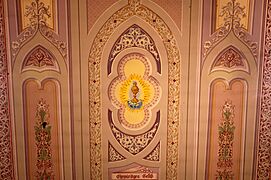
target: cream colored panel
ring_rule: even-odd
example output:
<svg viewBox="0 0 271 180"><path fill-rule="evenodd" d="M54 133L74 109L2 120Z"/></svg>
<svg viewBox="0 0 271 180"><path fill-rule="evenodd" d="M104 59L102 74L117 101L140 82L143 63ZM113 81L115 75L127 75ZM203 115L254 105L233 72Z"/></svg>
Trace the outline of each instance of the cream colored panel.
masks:
<svg viewBox="0 0 271 180"><path fill-rule="evenodd" d="M37 22L46 24L46 25L52 29L55 29L55 0L20 0L20 8L21 26L21 30L23 30L28 27L34 25L34 23L38 23Z"/></svg>
<svg viewBox="0 0 271 180"><path fill-rule="evenodd" d="M240 18L240 26L247 30L248 31L250 19L249 21L250 15L250 1L252 0L216 0L215 8L216 14L216 22L215 26L216 30L225 25L225 22L227 22L228 18L232 16L235 17L232 19L237 20L237 18Z"/></svg>

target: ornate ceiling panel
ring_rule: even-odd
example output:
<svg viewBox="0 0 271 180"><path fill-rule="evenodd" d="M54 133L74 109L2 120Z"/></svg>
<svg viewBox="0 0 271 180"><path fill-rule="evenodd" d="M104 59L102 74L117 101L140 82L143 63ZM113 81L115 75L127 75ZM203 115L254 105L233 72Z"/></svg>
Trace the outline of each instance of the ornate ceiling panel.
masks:
<svg viewBox="0 0 271 180"><path fill-rule="evenodd" d="M271 179L270 165L271 124L270 117L270 27L271 5L270 0L115 0L10 0L6 1L0 0L0 123L0 179L33 178L70 179L107 179L112 180L133 178L138 179L168 180L187 179Z"/></svg>
<svg viewBox="0 0 271 180"><path fill-rule="evenodd" d="M167 52L168 66L168 77L166 78L169 86L167 111L168 113L166 130L167 132L167 164L166 166L167 178L172 180L177 178L178 154L178 138L179 116L179 112L180 94L180 54L177 47L175 38L166 23L154 12L139 2L141 1L131 0L127 5L117 11L107 20L94 39L89 56L89 86L90 126L90 155L91 159L90 164L91 174L91 178L102 179L102 167L106 166L102 161L102 151L101 140L102 136L101 127L106 122L102 120L101 110L106 107L100 105L106 102L101 102L100 86L106 82L105 79L101 79L100 73L103 72L101 68L108 67L108 66L103 65L102 56L103 49L114 31L113 30L117 28L127 20L133 16L136 16L141 19L154 29L160 37ZM144 84L139 78L136 85L138 89ZM131 94L133 100L133 94L135 95L134 100L139 100L137 96L142 94L135 92ZM127 107L128 108L141 107L140 103ZM127 89L133 88L133 83L131 83ZM149 83L151 88L151 86L155 87L155 83ZM108 79L108 74L103 77ZM111 93L111 97L114 97L114 93ZM146 42L150 42L145 37ZM129 38L127 42L131 43ZM141 34L135 33L136 36ZM149 69L145 66L146 71ZM142 70L137 68L134 70ZM167 74L161 74L164 76ZM119 102L123 102L120 99Z"/></svg>

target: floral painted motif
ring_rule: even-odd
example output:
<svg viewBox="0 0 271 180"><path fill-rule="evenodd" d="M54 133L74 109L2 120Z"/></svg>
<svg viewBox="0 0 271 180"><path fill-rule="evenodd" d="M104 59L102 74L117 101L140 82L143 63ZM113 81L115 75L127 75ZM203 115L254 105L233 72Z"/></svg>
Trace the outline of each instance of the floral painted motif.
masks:
<svg viewBox="0 0 271 180"><path fill-rule="evenodd" d="M46 101L42 99L38 102L37 106L36 117L36 125L34 126L35 130L35 138L37 150L37 161L36 165L37 169L36 174L36 178L40 180L53 180L54 178L53 165L52 161L51 140L51 130L52 128L49 121L49 106L50 105L46 104Z"/></svg>
<svg viewBox="0 0 271 180"><path fill-rule="evenodd" d="M45 67L49 67L58 68L56 67L55 66L56 63L53 57L46 49L41 46L37 46L32 50L26 58L24 62L23 68L32 67L41 68Z"/></svg>
<svg viewBox="0 0 271 180"><path fill-rule="evenodd" d="M218 66L229 68L239 67L243 67L244 65L243 58L234 48L230 47L224 52L219 57L216 61L215 63L215 67L220 67Z"/></svg>
<svg viewBox="0 0 271 180"><path fill-rule="evenodd" d="M31 25L30 23L30 25L35 27L36 26L42 25L46 25L47 18L49 18L51 17L51 13L49 11L49 7L46 7L44 3L39 0L36 0L32 2L30 6L26 6L26 11L25 16L28 17L29 17Z"/></svg>
<svg viewBox="0 0 271 180"><path fill-rule="evenodd" d="M245 11L244 13L245 7L241 7L240 3L238 1L234 0L230 0L226 5L222 7L222 9L221 13L218 15L224 18L224 27L225 25L226 29L237 28L242 27L240 23L241 19L246 16Z"/></svg>
<svg viewBox="0 0 271 180"><path fill-rule="evenodd" d="M219 146L218 155L217 170L216 179L221 180L227 180L234 179L234 175L232 171L233 163L233 144L235 127L234 124L234 107L230 101L226 101L223 107L222 114L222 121L219 126L218 129L218 140Z"/></svg>

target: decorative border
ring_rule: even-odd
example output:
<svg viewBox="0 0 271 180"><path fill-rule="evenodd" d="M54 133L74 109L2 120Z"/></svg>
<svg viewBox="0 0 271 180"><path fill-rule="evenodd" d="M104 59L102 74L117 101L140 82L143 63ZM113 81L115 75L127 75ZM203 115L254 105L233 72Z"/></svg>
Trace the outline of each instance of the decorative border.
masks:
<svg viewBox="0 0 271 180"><path fill-rule="evenodd" d="M271 86L270 82L271 76L271 43L270 45L271 37L271 0L267 0L267 7L265 23L264 55L263 60L263 65L262 84L260 104L259 130L258 138L257 161L258 159L257 166L257 179L269 179L271 176L271 153L270 149L271 145L271 120L270 116L271 112Z"/></svg>
<svg viewBox="0 0 271 180"><path fill-rule="evenodd" d="M125 160L126 158L117 151L109 141L108 142L108 162L113 162Z"/></svg>
<svg viewBox="0 0 271 180"><path fill-rule="evenodd" d="M46 26L41 26L39 29L39 30L43 36L44 37L56 47L59 51L65 60L67 58L68 50L66 43L60 39L58 35L48 27Z"/></svg>
<svg viewBox="0 0 271 180"><path fill-rule="evenodd" d="M12 57L15 58L18 54L21 48L35 36L38 31L39 31L44 38L45 38L57 48L65 60L67 57L67 48L66 43L61 40L59 40L58 35L49 28L45 26L40 26L39 29L33 29L33 27L29 27L24 30L17 38L17 40L13 41L11 47L12 53Z"/></svg>
<svg viewBox="0 0 271 180"><path fill-rule="evenodd" d="M147 147L154 138L160 124L160 111L157 112L156 121L152 127L147 132L137 135L132 135L124 133L115 126L112 119L112 111L108 110L109 124L112 132L115 138L120 145L131 154L135 155L139 153Z"/></svg>
<svg viewBox="0 0 271 180"><path fill-rule="evenodd" d="M160 141L156 146L148 155L143 158L144 159L150 161L154 161L159 162L160 160Z"/></svg>
<svg viewBox="0 0 271 180"><path fill-rule="evenodd" d="M180 103L180 55L175 38L167 25L162 18L146 7L140 4L140 0L128 0L128 5L115 12L105 23L96 36L92 44L88 60L89 67L88 71L89 77L88 76L89 96L89 115L90 151L90 173L91 179L95 179L97 180L102 179L101 130L101 101L100 86L101 78L100 80L101 62L102 52L107 41L116 28L132 16L137 16L147 23L158 33L164 44L168 57L168 106L167 129L167 149L166 176L168 180L176 180L178 172L177 170L178 164L178 141L179 131L180 113L179 115Z"/></svg>
<svg viewBox="0 0 271 180"><path fill-rule="evenodd" d="M142 29L142 28L135 24L134 24L126 30L125 31L117 40L111 50L108 61L108 76L111 72L111 70L112 64L116 56L122 51L128 48L135 47L143 48L144 49L151 53L155 60L157 65L157 71L160 75L161 73L161 62L159 54L157 49L155 43L149 34Z"/></svg>
<svg viewBox="0 0 271 180"><path fill-rule="evenodd" d="M17 55L19 51L23 46L26 42L30 41L31 38L36 34L36 30L31 27L27 27L29 28L24 29L22 33L17 37L15 41L12 41L11 46L11 53L13 58L15 58Z"/></svg>
<svg viewBox="0 0 271 180"><path fill-rule="evenodd" d="M5 27L4 2L4 0L0 0L0 99L1 97L0 104L0 132L1 130L0 137L0 162L1 166L0 171L0 178L3 179L14 179L14 169L12 147L12 131L10 115L9 93L8 78L8 69L7 56L6 41L5 36L6 38Z"/></svg>

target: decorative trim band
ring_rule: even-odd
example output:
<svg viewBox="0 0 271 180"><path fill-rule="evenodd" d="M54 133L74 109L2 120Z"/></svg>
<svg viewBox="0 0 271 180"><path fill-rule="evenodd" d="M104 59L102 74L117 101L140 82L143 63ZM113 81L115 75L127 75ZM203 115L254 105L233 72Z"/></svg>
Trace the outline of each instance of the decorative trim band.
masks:
<svg viewBox="0 0 271 180"><path fill-rule="evenodd" d="M1 179L14 179L14 171L12 141L12 131L10 113L9 93L8 76L8 65L7 58L6 37L4 7L4 0L0 0L0 56L0 110L0 158L0 164L1 166L0 171L0 175Z"/></svg>
<svg viewBox="0 0 271 180"><path fill-rule="evenodd" d="M259 132L258 136L257 163L257 179L265 180L271 178L271 153L270 149L271 145L271 117L270 119L271 111L271 86L270 82L271 76L271 46L270 42L271 38L271 0L267 0L267 8L266 15L265 24L264 54L262 68L263 66L262 82L261 97L260 101Z"/></svg>

